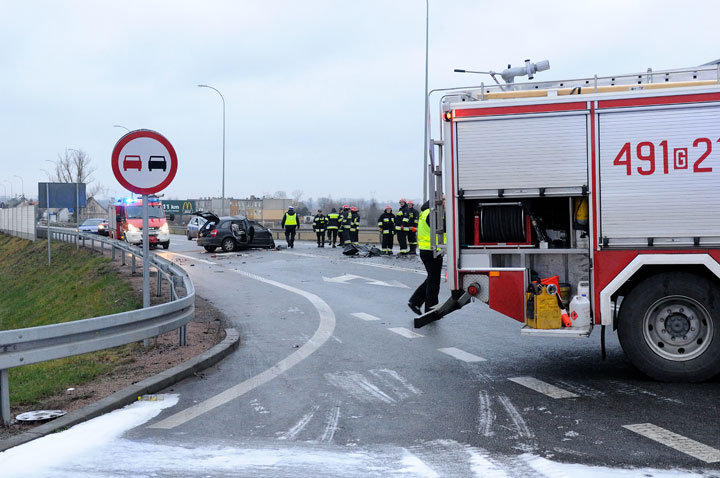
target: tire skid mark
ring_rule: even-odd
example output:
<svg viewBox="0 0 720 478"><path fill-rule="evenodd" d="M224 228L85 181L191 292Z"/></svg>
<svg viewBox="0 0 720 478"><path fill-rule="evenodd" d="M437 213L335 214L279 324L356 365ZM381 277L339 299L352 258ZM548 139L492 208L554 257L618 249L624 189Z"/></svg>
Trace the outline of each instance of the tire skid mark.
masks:
<svg viewBox="0 0 720 478"><path fill-rule="evenodd" d="M669 402L678 404L682 404L684 403L680 400L662 396L655 393L642 387L618 381L612 380L608 382L617 387L616 392L621 394L635 397L645 395L661 401Z"/></svg>
<svg viewBox="0 0 720 478"><path fill-rule="evenodd" d="M416 395L423 393L411 384L403 377L394 370L386 369L375 369L373 370L369 370L369 373L378 378L381 382L392 390L394 394L398 396L401 401L411 396L409 392ZM400 383L404 388L399 387L396 382ZM394 382L390 380L392 378Z"/></svg>
<svg viewBox="0 0 720 478"><path fill-rule="evenodd" d="M491 398L488 392L484 390L478 391L478 424L477 429L479 434L486 437L492 436L495 434L492 428L495 417L493 410L492 412Z"/></svg>
<svg viewBox="0 0 720 478"><path fill-rule="evenodd" d="M319 408L319 404L312 407L311 411L303 416L298 423L294 425L291 429L284 433L279 436L278 440L291 440L295 438L305 427L311 420Z"/></svg>
<svg viewBox="0 0 720 478"><path fill-rule="evenodd" d="M327 422L324 430L320 440L323 442L330 443L333 439L338 427L339 418L340 416L340 410L341 402L338 400L333 406L329 412L327 418Z"/></svg>
<svg viewBox="0 0 720 478"><path fill-rule="evenodd" d="M596 389L586 385L574 383L566 381L560 380L554 380L553 383L559 386L579 395L594 398L602 398L606 396L606 392Z"/></svg>
<svg viewBox="0 0 720 478"><path fill-rule="evenodd" d="M327 381L333 385L343 390L360 401L366 402L379 401L390 404L396 403L396 400L388 395L371 382L363 375L357 372L349 371L337 373L328 373L324 374Z"/></svg>
<svg viewBox="0 0 720 478"><path fill-rule="evenodd" d="M522 416L506 395L499 395L497 398L506 411L512 423L520 438L533 439L534 435L527 425Z"/></svg>

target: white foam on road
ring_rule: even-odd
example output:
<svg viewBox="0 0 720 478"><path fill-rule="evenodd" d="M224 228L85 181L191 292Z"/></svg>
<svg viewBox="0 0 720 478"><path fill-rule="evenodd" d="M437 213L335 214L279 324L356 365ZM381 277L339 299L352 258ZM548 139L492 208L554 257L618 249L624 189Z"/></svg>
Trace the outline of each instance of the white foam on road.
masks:
<svg viewBox="0 0 720 478"><path fill-rule="evenodd" d="M281 434L279 437L280 440L291 440L295 438L305 427L311 420L316 412L318 411L320 405L316 405L312 407L310 412L306 414L300 419L296 425L286 432Z"/></svg>
<svg viewBox="0 0 720 478"><path fill-rule="evenodd" d="M364 402L369 402L378 401L390 404L395 403L395 399L388 395L361 373L349 371L334 373L327 373L323 375L329 383L342 390L358 400Z"/></svg>
<svg viewBox="0 0 720 478"><path fill-rule="evenodd" d="M650 423L641 423L639 424L623 425L623 427L654 441L708 463L716 463L720 462L720 450L714 448L678 434Z"/></svg>
<svg viewBox="0 0 720 478"><path fill-rule="evenodd" d="M517 377L509 378L507 379L547 396L555 399L572 398L578 397L578 395L550 384L529 376L525 376L521 377Z"/></svg>
<svg viewBox="0 0 720 478"><path fill-rule="evenodd" d="M7 478L14 476L20 477L29 476L61 476L63 475L43 474L56 467L71 466L79 456L101 456L101 451L116 441L124 432L141 425L155 417L164 409L174 406L178 400L178 395L163 395L163 400L153 401L137 401L125 407L75 426L68 430L59 433L51 434L0 453L0 476Z"/></svg>
<svg viewBox="0 0 720 478"><path fill-rule="evenodd" d="M486 359L468 352L462 350L454 347L450 347L446 348L441 348L437 350L441 352L462 361L470 363L477 362L486 361Z"/></svg>
<svg viewBox="0 0 720 478"><path fill-rule="evenodd" d="M410 330L406 328L398 327L394 327L392 328L388 328L388 330L407 338L412 339L416 338L425 337L422 335L417 333Z"/></svg>

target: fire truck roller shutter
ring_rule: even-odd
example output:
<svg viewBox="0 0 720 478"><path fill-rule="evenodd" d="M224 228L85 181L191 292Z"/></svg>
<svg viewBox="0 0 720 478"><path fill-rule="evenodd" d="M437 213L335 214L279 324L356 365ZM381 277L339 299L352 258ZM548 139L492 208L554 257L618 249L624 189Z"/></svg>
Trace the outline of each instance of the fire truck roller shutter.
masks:
<svg viewBox="0 0 720 478"><path fill-rule="evenodd" d="M457 122L458 171L459 187L469 194L473 191L482 190L545 188L571 188L587 186L587 116L585 111L571 113L537 114L520 117L493 117Z"/></svg>
<svg viewBox="0 0 720 478"><path fill-rule="evenodd" d="M600 208L600 234L609 239L608 246L633 243L647 245L647 238L686 238L691 246L693 237L720 239L720 123L720 105L683 105L679 107L642 107L603 112L599 114ZM655 240L657 246L662 240Z"/></svg>

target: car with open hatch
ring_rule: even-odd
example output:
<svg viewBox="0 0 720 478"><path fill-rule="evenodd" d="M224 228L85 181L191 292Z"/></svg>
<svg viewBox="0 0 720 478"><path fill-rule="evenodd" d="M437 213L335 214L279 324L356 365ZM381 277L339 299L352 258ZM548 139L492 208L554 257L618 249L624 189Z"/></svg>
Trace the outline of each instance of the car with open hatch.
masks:
<svg viewBox="0 0 720 478"><path fill-rule="evenodd" d="M251 222L245 216L229 216L219 217L211 212L197 212L196 215L207 220L198 231L197 240L198 245L204 247L206 251L213 252L220 247L225 252L229 252L251 248L274 248L275 244L270 230L256 223Z"/></svg>

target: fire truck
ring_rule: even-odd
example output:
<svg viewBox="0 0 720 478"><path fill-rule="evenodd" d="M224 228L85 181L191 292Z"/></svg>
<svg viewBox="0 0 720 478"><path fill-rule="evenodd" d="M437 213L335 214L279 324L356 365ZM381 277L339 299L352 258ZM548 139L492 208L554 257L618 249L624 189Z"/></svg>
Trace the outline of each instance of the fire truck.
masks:
<svg viewBox="0 0 720 478"><path fill-rule="evenodd" d="M114 206L114 214L109 214L109 233L110 237L126 241L131 244L142 245L142 198L122 198L115 201ZM149 246L153 248L160 245L165 249L169 248L170 240L169 229L164 210L159 198L150 196L148 200Z"/></svg>
<svg viewBox="0 0 720 478"><path fill-rule="evenodd" d="M446 233L446 245L437 245L445 255L451 299L415 321L418 328L474 300L517 321L521 335L576 338L588 336L599 326L603 357L606 326L617 332L621 346L633 365L649 376L662 381L703 381L720 373L720 63L693 68L546 82L513 83L518 71L531 76L540 69L528 61L525 66L490 75L500 75L508 82L441 90L438 137L428 142L429 189L433 245Z"/></svg>

